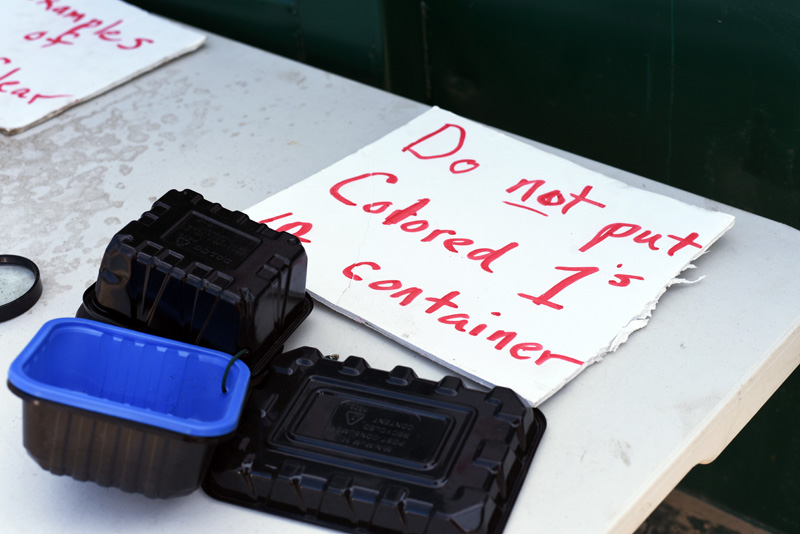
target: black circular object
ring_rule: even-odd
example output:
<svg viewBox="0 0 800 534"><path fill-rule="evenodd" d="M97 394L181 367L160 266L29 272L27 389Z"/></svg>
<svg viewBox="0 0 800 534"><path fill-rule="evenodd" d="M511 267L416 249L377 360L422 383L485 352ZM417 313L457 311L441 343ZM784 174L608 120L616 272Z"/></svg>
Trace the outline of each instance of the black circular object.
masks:
<svg viewBox="0 0 800 534"><path fill-rule="evenodd" d="M26 268L34 274L35 279L33 285L22 295L16 299L0 306L0 322L14 318L22 314L28 310L37 302L41 295L42 291L42 287L39 270L34 262L24 257L13 255L0 255L0 266L5 265L17 265Z"/></svg>

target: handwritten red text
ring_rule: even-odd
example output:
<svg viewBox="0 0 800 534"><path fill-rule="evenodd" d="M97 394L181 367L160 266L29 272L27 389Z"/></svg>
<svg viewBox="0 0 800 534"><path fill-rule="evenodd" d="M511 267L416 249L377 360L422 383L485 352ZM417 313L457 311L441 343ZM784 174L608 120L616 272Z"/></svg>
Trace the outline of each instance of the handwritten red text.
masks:
<svg viewBox="0 0 800 534"><path fill-rule="evenodd" d="M10 68L7 72L3 73L5 69L1 66L8 66L12 64L12 60L4 57L0 57L0 93L8 94L6 95L20 99L29 105L35 102L58 98L67 98L73 95L65 94L46 94L40 93L28 87L17 78L22 69L20 67Z"/></svg>
<svg viewBox="0 0 800 534"><path fill-rule="evenodd" d="M24 36L24 40L42 42L42 49L58 45L73 45L77 39L84 35L90 35L102 41L115 44L118 49L125 50L135 50L145 44L151 44L155 41L149 38L141 37L126 38L122 34L121 26L125 22L121 19L106 24L102 19L92 17L55 0L37 0L36 5L41 6L44 10L62 18L72 20L76 25L57 35L53 35L44 30L31 32Z"/></svg>
<svg viewBox="0 0 800 534"><path fill-rule="evenodd" d="M613 223L604 227L589 241L578 250L585 252L606 240L612 238L618 239L632 236L632 242L645 245L652 251L657 251L661 249L657 244L663 236L660 234L654 234L649 230L639 231L643 228L637 224L621 223ZM667 251L668 256L672 256L677 252L688 246L699 249L703 246L695 241L700 235L696 232L692 232L684 236L679 236L668 234L666 237L675 241L673 242L668 242L671 247Z"/></svg>
<svg viewBox="0 0 800 534"><path fill-rule="evenodd" d="M423 296L424 290L418 287L405 287L401 280L387 279L370 282L366 286L375 291L387 292L389 298L397 299L397 304L404 307L416 302L426 306L424 310L419 306L412 308L434 318L438 322L451 328L458 332L474 337L480 337L494 343L494 349L499 351L506 350L513 359L526 360L533 358L532 353L541 353L533 362L537 365L541 365L551 360L557 360L582 366L582 361L544 349L542 344L534 342L516 342L518 334L514 331L490 328L488 323L476 320L468 313L449 313L461 308L455 299L462 293L454 290L446 293L440 297ZM381 270L381 266L374 262L358 262L347 267L341 272L345 277L356 282L361 282L368 273ZM501 312L491 312L492 317L499 317ZM356 274L357 269L362 275Z"/></svg>
<svg viewBox="0 0 800 534"><path fill-rule="evenodd" d="M419 159L425 160L445 158L455 155L463 147L466 136L466 132L464 128L458 125L449 123L436 130L424 136L404 147L401 151L410 153ZM454 174L461 174L472 171L481 165L474 159L468 158L453 161L449 166L449 171Z"/></svg>
<svg viewBox="0 0 800 534"><path fill-rule="evenodd" d="M514 193L523 188L523 192L520 198L521 203L504 201L505 204L533 212L546 217L549 214L537 208L547 208L555 206L561 206L560 213L565 215L573 208L579 204L584 203L599 208L606 208L605 204L599 202L588 197L593 188L588 185L583 188L579 194L569 193L568 196L572 198L568 201L563 193L559 190L555 189L542 193L535 197L536 204L538 205L536 209L530 205L525 203L538 191L540 187L546 184L546 180L538 179L534 180L520 179L518 183L506 189L506 193Z"/></svg>
<svg viewBox="0 0 800 534"><path fill-rule="evenodd" d="M310 243L311 241L303 236L307 234L313 227L311 223L305 222L292 222L281 225L276 231L280 232L288 232L299 238L300 241L304 243ZM277 220L292 216L293 212L288 212L283 214L258 221L259 223L266 224L273 222Z"/></svg>
<svg viewBox="0 0 800 534"><path fill-rule="evenodd" d="M422 218L407 220L418 215L431 201L427 198L423 198L403 208L396 209L384 218L382 224L387 226L398 225L403 232L410 233L418 233L422 236L419 240L424 243L434 242L438 238L444 248L453 253L461 253L460 247L468 247L476 243L470 238L443 236L456 236L457 232L451 229L431 228L430 222ZM492 274L491 264L505 254L518 246L518 242L511 242L497 249L487 248L476 248L466 253L468 259L480 261L481 269ZM398 182L398 177L390 173L377 172L367 173L341 181L334 185L329 192L336 200L346 205L356 207L357 203L344 196L341 189L345 186L374 176L385 177L386 183L393 184ZM380 214L385 212L394 205L391 201L382 200L377 202L370 202L362 205L362 211L373 214Z"/></svg>
<svg viewBox="0 0 800 534"><path fill-rule="evenodd" d="M599 267L576 267L556 266L555 270L570 272L574 273L561 280L549 289L540 295L534 296L523 293L518 293L518 296L531 301L537 305L543 305L558 310L563 309L563 305L554 302L550 300L570 286L583 279L600 271ZM618 273L613 275L615 279L608 280L608 284L615 287L625 287L629 286L632 280L645 280L642 276ZM617 268L621 268L623 264L617 264Z"/></svg>

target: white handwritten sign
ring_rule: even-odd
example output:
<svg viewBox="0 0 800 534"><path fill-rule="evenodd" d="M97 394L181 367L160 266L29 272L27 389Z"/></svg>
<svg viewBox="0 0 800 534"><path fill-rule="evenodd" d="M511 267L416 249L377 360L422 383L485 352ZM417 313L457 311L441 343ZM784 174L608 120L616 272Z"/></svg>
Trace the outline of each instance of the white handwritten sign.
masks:
<svg viewBox="0 0 800 534"><path fill-rule="evenodd" d="M307 287L317 299L411 348L485 384L510 386L536 405L589 365L620 345L631 332L645 325L658 298L685 268L733 224L733 216L698 208L629 186L522 143L436 107L401 128L317 174L247 210L248 215L276 229L291 232L304 241L309 258Z"/></svg>
<svg viewBox="0 0 800 534"><path fill-rule="evenodd" d="M45 120L76 104L94 97L166 62L200 47L205 37L116 0L4 0L0 20L0 133L14 134Z"/></svg>

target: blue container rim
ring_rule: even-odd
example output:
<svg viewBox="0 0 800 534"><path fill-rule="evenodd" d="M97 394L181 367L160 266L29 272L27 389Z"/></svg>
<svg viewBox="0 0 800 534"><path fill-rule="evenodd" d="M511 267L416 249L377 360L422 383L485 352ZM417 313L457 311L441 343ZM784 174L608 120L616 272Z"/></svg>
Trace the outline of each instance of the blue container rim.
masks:
<svg viewBox="0 0 800 534"><path fill-rule="evenodd" d="M222 373L233 356L225 353L86 319L72 318L60 318L46 322L12 363L8 372L8 382L27 395L37 398L163 429L190 436L203 437L215 437L230 433L237 427L249 385L250 371L246 364L238 360L233 363L227 379L226 407L221 416L214 421L204 421L175 417L167 414L50 385L31 378L24 370L25 364L36 355L39 348L53 333L63 329L83 329L94 332L99 332L129 340L152 344L171 349L196 353L220 362L220 389Z"/></svg>

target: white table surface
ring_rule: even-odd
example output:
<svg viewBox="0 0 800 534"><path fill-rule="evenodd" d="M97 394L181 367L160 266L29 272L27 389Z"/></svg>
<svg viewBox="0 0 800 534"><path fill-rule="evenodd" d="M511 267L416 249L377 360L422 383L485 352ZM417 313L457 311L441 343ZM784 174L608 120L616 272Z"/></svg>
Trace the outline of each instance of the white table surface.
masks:
<svg viewBox="0 0 800 534"><path fill-rule="evenodd" d="M45 290L39 303L23 316L0 324L0 368L6 368L44 321L75 314L85 288L95 280L101 256L111 236L169 189L191 188L231 209L244 209L337 161L424 112L424 106L213 35L200 50L15 137L0 137L0 253L23 255L38 262ZM800 362L800 231L546 146L548 150L633 185L737 216L735 227L698 260L692 275L707 277L698 284L672 287L661 299L649 325L603 361L590 367L542 406L549 425L506 529L505 533L631 533L696 463L712 461ZM0 526L3 532L93 533L254 532L312 533L324 529L218 502L199 491L181 499L155 500L46 473L28 457L21 443L21 401L3 387L0 394ZM286 349L308 344L328 353L361 355L378 369L407 364L424 378L439 379L446 370L320 305L291 338ZM798 414L787 414L792 425Z"/></svg>

